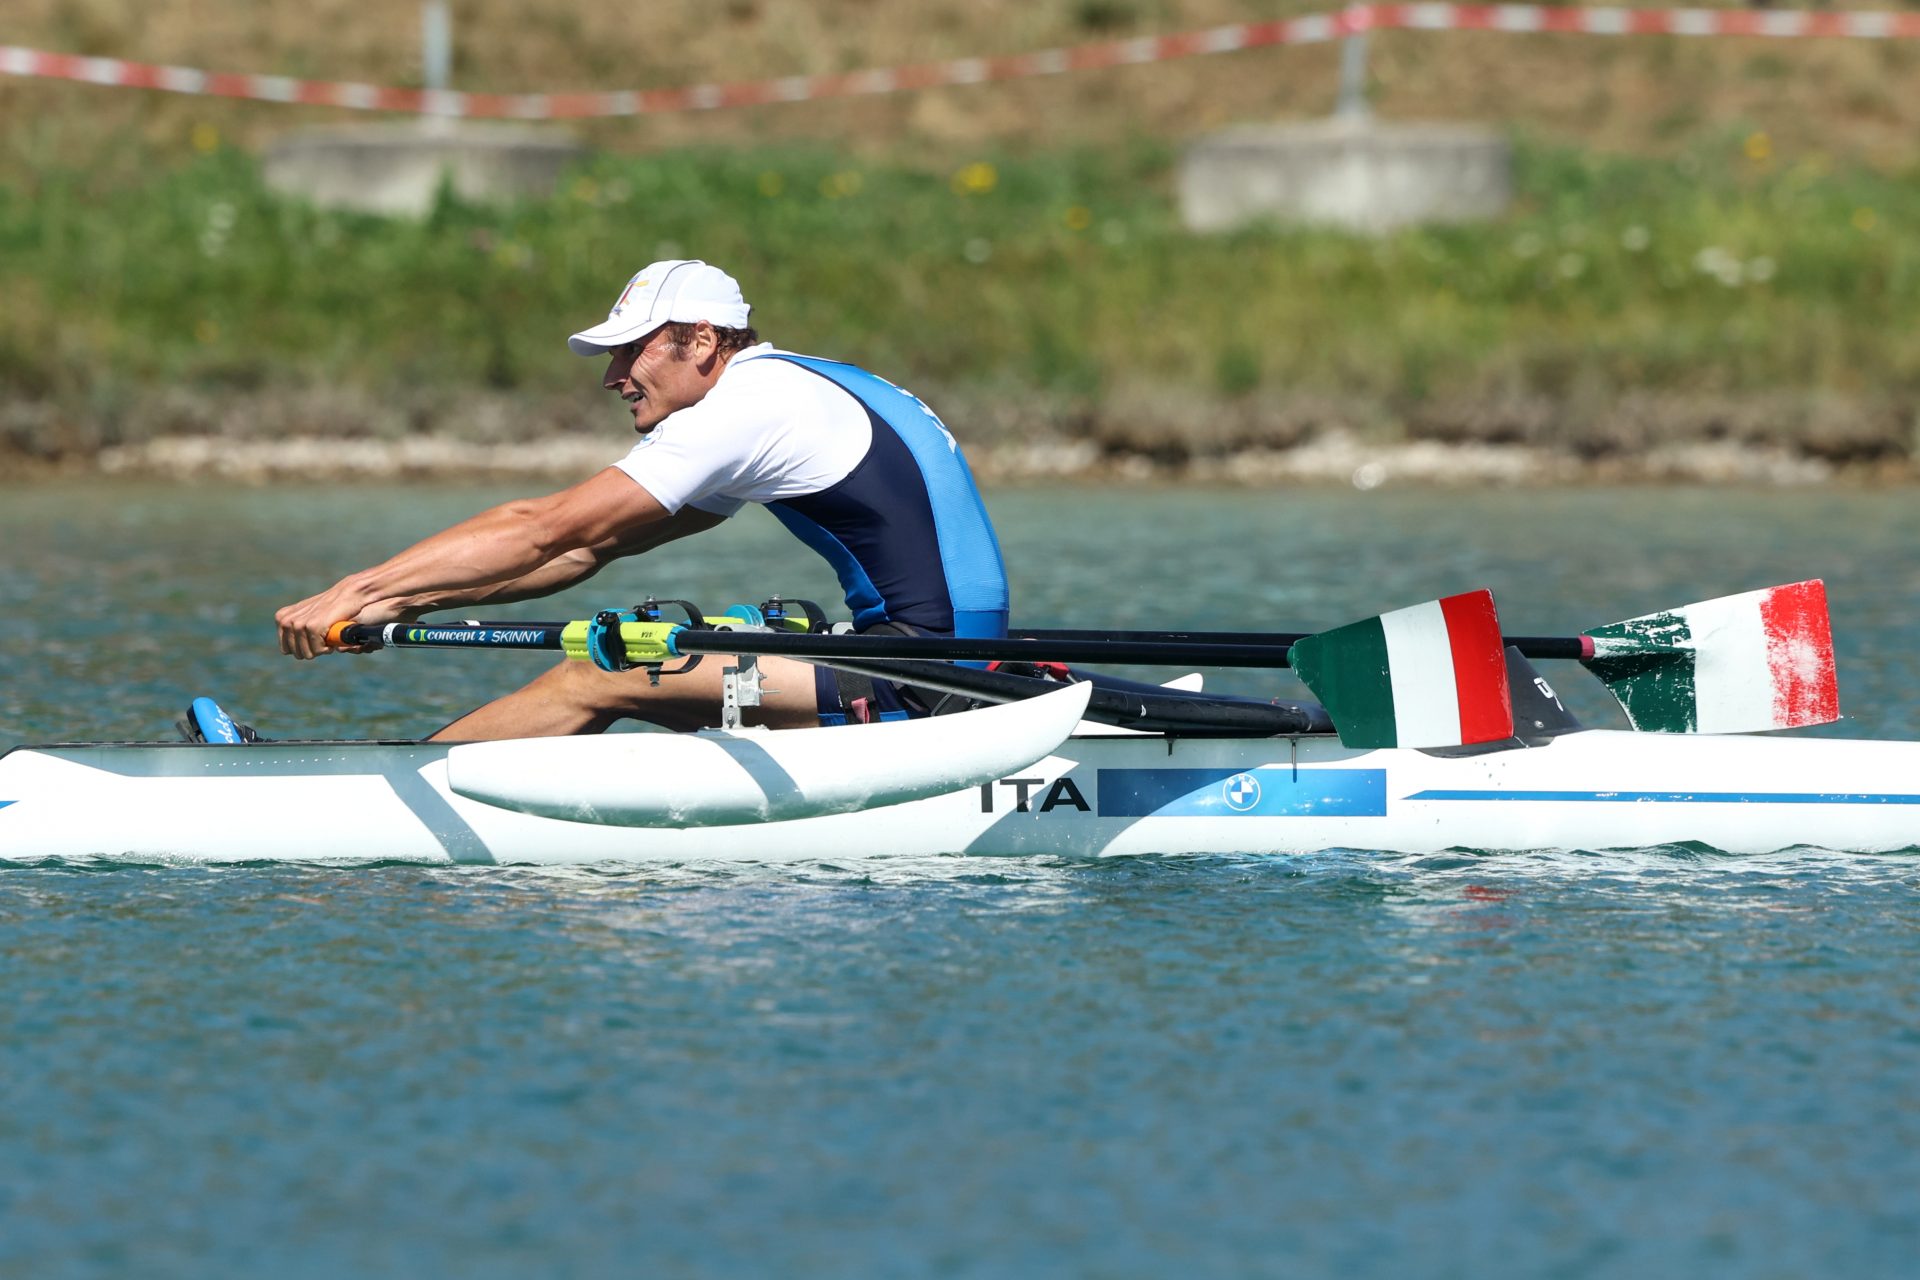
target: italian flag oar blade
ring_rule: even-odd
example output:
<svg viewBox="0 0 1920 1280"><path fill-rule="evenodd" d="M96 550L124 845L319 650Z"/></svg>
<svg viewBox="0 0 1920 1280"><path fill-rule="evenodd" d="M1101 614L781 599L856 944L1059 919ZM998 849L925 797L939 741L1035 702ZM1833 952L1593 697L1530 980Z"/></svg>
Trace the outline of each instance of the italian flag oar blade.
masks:
<svg viewBox="0 0 1920 1280"><path fill-rule="evenodd" d="M1635 730L1682 733L1737 733L1827 723L1840 717L1829 616L1823 582L1817 579L1715 599L1590 630L1594 654L1582 661L1616 696Z"/></svg>
<svg viewBox="0 0 1920 1280"><path fill-rule="evenodd" d="M1491 592L1483 589L1384 614L1297 641L1291 651L1291 666L1327 709L1344 745L1352 747L1442 747L1501 740L1513 736L1513 720L1503 640Z"/></svg>

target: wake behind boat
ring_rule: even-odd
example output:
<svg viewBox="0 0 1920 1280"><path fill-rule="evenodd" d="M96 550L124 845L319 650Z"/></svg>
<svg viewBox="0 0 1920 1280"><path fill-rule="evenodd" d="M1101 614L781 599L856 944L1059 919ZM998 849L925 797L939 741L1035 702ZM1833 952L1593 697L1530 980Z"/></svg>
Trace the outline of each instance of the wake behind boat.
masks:
<svg viewBox="0 0 1920 1280"><path fill-rule="evenodd" d="M1503 638L1487 592L1452 597L1313 636L1029 632L1004 641L959 642L781 632L756 609L671 625L642 609L571 624L454 624L341 630L341 643L401 647L548 647L654 669L699 653L775 653L900 675L998 705L900 723L766 731L733 727L687 735L647 734L460 744L385 742L89 744L17 748L0 757L0 857L536 863L834 860L877 855L1287 854L1342 847L1407 852L1629 847L1692 843L1737 853L1806 846L1871 852L1920 846L1920 743L1741 735L1823 722L1838 716L1823 590L1817 582L1744 594L1562 638ZM1293 666L1325 705L1268 703L1116 682L1051 667L1047 676L947 665L947 661L1145 661L1143 646L1166 646L1158 660L1196 665ZM1526 657L1577 657L1619 697L1635 730L1588 729L1573 723ZM728 687L751 704L751 656Z"/></svg>

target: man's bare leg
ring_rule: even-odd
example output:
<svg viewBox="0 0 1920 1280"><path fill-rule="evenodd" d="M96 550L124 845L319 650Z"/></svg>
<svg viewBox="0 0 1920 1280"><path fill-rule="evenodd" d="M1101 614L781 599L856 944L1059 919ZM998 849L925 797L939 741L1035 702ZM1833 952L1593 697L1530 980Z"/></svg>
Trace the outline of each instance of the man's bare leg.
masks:
<svg viewBox="0 0 1920 1280"><path fill-rule="evenodd" d="M723 669L738 659L707 654L691 672L663 675L655 687L642 669L611 674L578 659L563 661L521 689L474 710L432 735L432 741L475 741L602 732L620 719L637 718L680 732L720 724ZM814 669L808 664L771 655L759 657L763 701L758 708L744 708L744 723L779 728L806 727L818 724Z"/></svg>

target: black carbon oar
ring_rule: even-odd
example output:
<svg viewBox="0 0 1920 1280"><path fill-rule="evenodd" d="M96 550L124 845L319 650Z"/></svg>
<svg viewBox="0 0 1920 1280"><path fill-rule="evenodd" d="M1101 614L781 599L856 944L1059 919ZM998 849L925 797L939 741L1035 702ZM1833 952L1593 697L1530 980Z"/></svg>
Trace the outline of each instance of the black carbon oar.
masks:
<svg viewBox="0 0 1920 1280"><path fill-rule="evenodd" d="M1168 732L1193 737L1250 737L1333 733L1334 725L1323 709L1314 704L1283 701L1269 703L1242 697L1224 697L1108 679L1097 673L1084 673L1094 686L1085 719L1149 732ZM823 663L833 668L986 702L1009 702L1037 696L1061 687L1056 681L940 662L910 659L862 659L842 657Z"/></svg>
<svg viewBox="0 0 1920 1280"><path fill-rule="evenodd" d="M784 656L987 702L1017 701L1059 688L1055 681L953 664L970 660L1188 663L1187 650L1176 645L1099 643L1057 644L999 640L950 640L928 637L842 635L697 629L654 623L625 623L625 658L636 665L704 654ZM1332 732L1333 725L1317 705L1202 695L1097 676L1086 718L1125 727L1195 736L1267 736ZM376 625L336 624L328 637L335 646L419 648L473 648L558 651L584 657L586 623L455 622ZM1273 646L1237 646L1223 666L1284 667L1287 650ZM673 649L661 648L670 634Z"/></svg>
<svg viewBox="0 0 1920 1280"><path fill-rule="evenodd" d="M886 664L907 661L1190 665L1273 669L1293 665L1296 644L1315 656L1306 682L1324 702L1349 697L1366 711L1333 711L1347 738L1350 726L1377 717L1388 745L1440 745L1400 740L1399 674L1408 669L1407 689L1460 688L1458 677L1481 669L1478 662L1462 666L1455 645L1450 675L1426 660L1442 651L1434 635L1398 626L1386 645L1371 636L1386 620L1419 615L1420 606L1313 636L1290 633L1173 631L1022 631L1001 639L758 631L652 621L636 621L632 610L569 623L334 624L328 642L337 646L470 647L557 650L614 670L706 654L777 655L860 670L942 688ZM1531 658L1580 660L1622 704L1634 728L1648 731L1737 733L1826 723L1840 714L1824 585L1817 579L1719 598L1592 629L1577 637L1506 637L1500 634L1489 595L1474 643L1492 646L1492 665L1506 645ZM1419 732L1448 736L1490 732L1473 713L1455 719L1441 706ZM1387 718L1376 688L1394 674L1394 712ZM1466 713L1489 701L1478 694L1467 697ZM1374 730L1354 730L1348 745L1357 745ZM1376 662L1375 649L1404 661Z"/></svg>
<svg viewBox="0 0 1920 1280"><path fill-rule="evenodd" d="M1196 662L1196 646L1158 641L990 639L698 629L662 623L626 623L630 662L666 661L702 653L786 656L807 660L856 659L916 659L930 661L1184 665ZM576 632L573 644L583 643L583 623L447 622L379 625L337 624L328 637L335 645L361 647L490 648L571 651L568 631ZM1226 667L1277 668L1288 666L1288 644L1222 644L1205 647L1205 665ZM662 647L656 652L636 651L633 636L636 628L650 628Z"/></svg>

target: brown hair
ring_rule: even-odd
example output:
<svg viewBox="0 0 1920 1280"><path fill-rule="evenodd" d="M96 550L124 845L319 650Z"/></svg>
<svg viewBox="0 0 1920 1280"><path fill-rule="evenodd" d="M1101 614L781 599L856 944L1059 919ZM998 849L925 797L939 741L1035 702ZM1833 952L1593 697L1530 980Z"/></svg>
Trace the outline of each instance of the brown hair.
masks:
<svg viewBox="0 0 1920 1280"><path fill-rule="evenodd" d="M715 335L717 354L727 356L759 343L758 333L752 327L738 328L711 326ZM696 330L696 322L671 322L664 326L668 343L676 355L682 353L692 341Z"/></svg>

